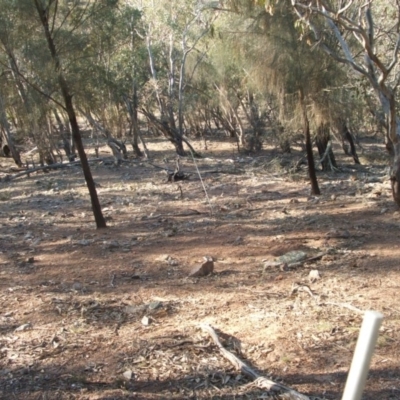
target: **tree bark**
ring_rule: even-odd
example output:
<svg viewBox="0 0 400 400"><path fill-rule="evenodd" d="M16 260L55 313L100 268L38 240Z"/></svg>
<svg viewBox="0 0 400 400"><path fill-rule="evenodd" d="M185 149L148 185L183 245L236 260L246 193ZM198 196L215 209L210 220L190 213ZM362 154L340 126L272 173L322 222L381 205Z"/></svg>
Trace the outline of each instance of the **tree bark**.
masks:
<svg viewBox="0 0 400 400"><path fill-rule="evenodd" d="M166 120L159 120L151 113L142 108L141 111L148 119L151 123L154 126L174 145L177 155L184 156L186 155L183 148L183 144L184 138L176 131L171 128Z"/></svg>
<svg viewBox="0 0 400 400"><path fill-rule="evenodd" d="M309 120L307 115L307 111L304 97L304 93L301 88L299 91L299 99L302 112L303 122L303 128L305 137L307 157L309 174L310 181L311 187L311 193L314 195L320 195L320 191L316 175L314 160L310 133Z"/></svg>
<svg viewBox="0 0 400 400"><path fill-rule="evenodd" d="M351 155L353 159L355 164L360 164L353 138L345 122L341 121L339 128L342 141L342 146L344 151L346 155ZM350 147L350 151L347 149L345 144L346 140L348 142Z"/></svg>
<svg viewBox="0 0 400 400"><path fill-rule="evenodd" d="M332 148L328 149L328 145L330 140L329 126L325 124L321 124L317 130L316 142L320 158L323 171L328 171L332 169L332 167L336 168L337 166L336 162Z"/></svg>
<svg viewBox="0 0 400 400"><path fill-rule="evenodd" d="M141 157L143 154L139 147L138 143L139 139L140 131L139 132L138 111L138 100L136 84L135 86L134 84L133 91L132 107L130 109L131 113L130 114L132 123L133 133L133 138L132 145L134 152L136 156Z"/></svg>
<svg viewBox="0 0 400 400"><path fill-rule="evenodd" d="M384 57L378 53L379 46L375 42L383 37L379 34L375 36L375 30L372 14L372 5L370 1L363 5L358 5L358 13L351 12L352 16L346 14L347 6L335 10L321 1L311 1L308 5L301 1L292 0L292 5L299 19L307 23L314 36L315 44L340 63L349 65L353 70L367 78L382 106L383 111L388 117L388 126L386 147L393 159L391 179L393 199L400 207L400 121L396 115L396 103L395 92L396 86L388 86L389 77L395 71L398 64L398 57L400 46L400 36L398 30L400 18L397 14L397 23L392 24L393 28L392 32L398 37L390 55L386 51ZM314 13L322 16L340 45L342 55L328 46L326 31L319 31L311 21L311 17ZM364 51L364 57L354 57L360 54L359 48L354 48L354 55L351 48L352 42L347 39L347 34L354 32ZM358 59L364 62L359 64ZM352 5L352 0L347 5ZM397 81L394 76L392 81Z"/></svg>
<svg viewBox="0 0 400 400"><path fill-rule="evenodd" d="M14 161L18 167L22 167L22 162L20 156L20 155L14 144L11 133L9 122L8 122L4 103L2 98L0 94L0 123L4 129L5 137L8 147L14 160Z"/></svg>
<svg viewBox="0 0 400 400"><path fill-rule="evenodd" d="M54 64L56 73L58 74L58 81L65 104L65 108L68 116L71 127L73 139L80 158L83 172L90 196L91 200L92 208L97 228L106 228L106 222L102 213L100 204L92 175L83 144L72 100L72 96L69 91L68 85L62 73L61 65L54 41L49 28L48 16L49 8L44 9L40 0L34 0L44 32L47 42Z"/></svg>
<svg viewBox="0 0 400 400"><path fill-rule="evenodd" d="M390 109L389 114L389 137L392 144L393 153L394 153L393 159L393 163L391 177L391 183L393 199L400 208L400 122L397 118L396 113L396 102L395 97L392 92L389 100Z"/></svg>
<svg viewBox="0 0 400 400"><path fill-rule="evenodd" d="M123 96L126 107L131 120L130 127L130 134L132 137L132 147L134 152L137 157L142 157L144 152L145 157L148 158L148 150L144 141L140 134L138 115L138 102L137 89L135 83L133 86L133 92L132 99L128 98L128 96ZM141 141L143 148L143 153L139 147L139 140Z"/></svg>
<svg viewBox="0 0 400 400"><path fill-rule="evenodd" d="M72 136L71 131L68 124L64 124L59 115L57 109L53 108L53 113L56 119L58 125L61 138L63 142L63 148L69 161L74 161L75 157L76 157L75 150L74 142Z"/></svg>

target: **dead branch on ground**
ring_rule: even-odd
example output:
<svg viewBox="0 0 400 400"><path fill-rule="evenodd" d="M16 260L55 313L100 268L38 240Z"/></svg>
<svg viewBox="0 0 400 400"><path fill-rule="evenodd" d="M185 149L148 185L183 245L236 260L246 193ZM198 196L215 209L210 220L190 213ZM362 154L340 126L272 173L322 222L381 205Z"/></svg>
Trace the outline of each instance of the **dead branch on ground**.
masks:
<svg viewBox="0 0 400 400"><path fill-rule="evenodd" d="M209 324L201 324L200 326L202 330L207 332L224 357L230 361L242 374L254 380L252 384L261 389L265 389L269 391L282 394L284 399L291 400L310 400L310 398L282 384L273 381L267 378L262 376L251 368L237 357L223 347L214 329Z"/></svg>

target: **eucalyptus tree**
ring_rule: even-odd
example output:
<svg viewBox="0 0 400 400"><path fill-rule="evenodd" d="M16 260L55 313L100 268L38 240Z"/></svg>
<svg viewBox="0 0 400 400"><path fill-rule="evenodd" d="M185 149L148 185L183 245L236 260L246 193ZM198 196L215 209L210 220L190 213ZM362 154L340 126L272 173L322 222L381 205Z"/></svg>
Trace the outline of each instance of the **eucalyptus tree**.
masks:
<svg viewBox="0 0 400 400"><path fill-rule="evenodd" d="M316 176L312 146L310 122L310 110L315 94L332 84L333 75L325 74L329 70L326 60L311 51L305 42L299 41L297 32L294 25L295 20L294 15L285 3L280 3L275 7L273 15L266 11L265 7L256 5L251 2L234 2L234 9L239 16L234 25L230 24L234 39L234 44L246 63L246 71L265 93L272 92L280 99L281 108L280 112L282 121L294 121L297 125L300 121L304 134L307 153L308 167L312 194L320 194ZM227 18L232 19L235 14L229 14ZM242 8L245 3L246 8Z"/></svg>
<svg viewBox="0 0 400 400"><path fill-rule="evenodd" d="M74 71L80 84L75 90L75 97L79 112L86 117L95 132L99 132L106 138L109 145L119 143L120 147L124 147L124 141L131 140L134 152L139 156L143 154L138 145L140 137L137 113L140 93L138 93L149 79L147 64L144 54L145 47L136 32L140 26L141 13L126 2L122 2L116 7L105 7L97 11L95 18L91 18L86 24L87 36L87 44L81 49L81 55L76 61ZM82 73L86 74L84 80L79 80ZM145 145L142 139L142 142L145 151Z"/></svg>
<svg viewBox="0 0 400 400"><path fill-rule="evenodd" d="M375 94L381 105L383 111L388 118L387 147L393 158L393 164L391 176L393 198L400 207L400 120L397 115L397 105L396 90L400 81L398 55L400 47L400 35L399 31L400 21L399 4L398 0L357 2L351 1L346 2L342 1L331 2L320 0L303 1L297 0L291 0L292 5L301 23L301 27L313 45L328 54L337 62L348 66L353 72L353 80L362 77L368 81L371 89Z"/></svg>
<svg viewBox="0 0 400 400"><path fill-rule="evenodd" d="M233 0L229 1L209 3L212 8L219 11L231 11L225 13L231 21L236 14L240 17L234 25L228 24L232 33L234 46L243 57L249 74L265 92L273 92L280 100L280 118L285 121L286 125L295 128L295 124L302 121L306 142L309 169L313 193L319 193L315 176L310 131L310 126L314 126L321 139L319 148L324 159L324 153L329 154L333 165L334 161L331 151L326 149L329 142L326 138L328 130L324 128L331 124L336 125L339 118L345 118L343 103L343 92L340 88L348 84L348 78L343 68L314 47L309 46L308 37L302 34L298 18L290 2L260 0L255 2L242 0Z"/></svg>
<svg viewBox="0 0 400 400"><path fill-rule="evenodd" d="M66 33L72 36L74 30L78 28L93 12L93 7L97 6L96 2L88 3L80 9L79 4L76 8L76 14L73 6L64 10L64 15L60 15L61 4L56 0L33 0L37 13L47 44L63 101L65 109L68 115L73 137L81 162L83 172L89 192L92 204L92 208L97 228L103 228L107 226L102 212L96 189L90 168L84 148L75 110L72 99L72 92L65 74L59 46L66 45L63 41L57 45L57 40L63 31L63 25L66 21L71 22Z"/></svg>
<svg viewBox="0 0 400 400"><path fill-rule="evenodd" d="M2 10L13 16L13 29L17 32L28 32L21 44L20 48L15 47L12 41L7 42L14 54L20 53L18 69L10 67L9 71L17 74L25 85L39 93L49 102L64 110L68 117L73 137L80 159L83 172L90 195L93 213L98 228L106 227L93 179L83 145L74 105L73 98L74 93L79 84L74 73L78 48L86 45L85 40L85 28L88 20L96 15L98 10L113 6L112 2L106 0L80 1L76 0L67 2L56 0L13 0L1 2Z"/></svg>
<svg viewBox="0 0 400 400"><path fill-rule="evenodd" d="M28 30L18 29L21 25L19 19L19 15L16 9L14 2L7 2L3 1L1 4L0 21L0 69L1 67L0 81L2 88L2 93L0 105L1 123L5 136L7 142L11 150L14 159L18 165L21 165L20 157L13 143L13 137L11 131L12 127L8 117L13 114L10 109L16 110L20 104L20 99L24 106L16 112L19 117L13 120L18 123L20 129L24 124L25 116L31 117L32 112L29 101L28 89L24 85L19 75L19 62L17 54L18 50L29 37ZM32 125L28 129L34 137L36 131ZM25 56L29 55L26 52Z"/></svg>
<svg viewBox="0 0 400 400"><path fill-rule="evenodd" d="M203 6L200 2L195 2L187 0L175 0L160 3L155 6L153 1L147 0L137 0L135 4L143 14L144 21L143 28L137 32L145 41L148 54L151 77L151 87L160 116L158 121L148 106L144 113L168 138L173 143L178 154L184 154L183 141L187 144L193 153L194 151L184 136L184 112L185 108L184 97L185 91L197 67L204 57L207 50L199 46L200 42L211 30L216 14ZM189 56L193 53L197 53L197 61L192 66L191 70L187 69Z"/></svg>

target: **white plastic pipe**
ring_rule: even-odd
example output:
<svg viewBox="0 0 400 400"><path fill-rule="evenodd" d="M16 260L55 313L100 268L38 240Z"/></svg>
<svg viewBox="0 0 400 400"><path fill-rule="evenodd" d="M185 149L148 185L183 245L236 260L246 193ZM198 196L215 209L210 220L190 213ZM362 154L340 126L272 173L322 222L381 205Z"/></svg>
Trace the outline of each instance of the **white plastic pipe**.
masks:
<svg viewBox="0 0 400 400"><path fill-rule="evenodd" d="M366 311L356 346L352 362L346 383L345 389L343 395L342 400L360 400L364 389L370 363L378 336L380 326L382 322L383 316L381 313L374 311Z"/></svg>

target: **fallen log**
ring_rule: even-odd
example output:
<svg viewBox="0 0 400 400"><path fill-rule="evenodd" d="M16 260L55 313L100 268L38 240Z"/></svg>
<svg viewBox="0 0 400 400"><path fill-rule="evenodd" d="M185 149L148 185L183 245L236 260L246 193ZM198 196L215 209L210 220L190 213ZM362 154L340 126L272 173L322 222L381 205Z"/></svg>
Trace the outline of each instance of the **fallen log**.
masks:
<svg viewBox="0 0 400 400"><path fill-rule="evenodd" d="M280 383L275 382L259 374L232 353L225 349L221 343L214 329L209 324L201 324L200 328L208 333L224 357L228 360L244 375L254 380L251 384L261 389L267 390L279 395L282 399L289 400L310 400L310 398L296 391L295 390Z"/></svg>

